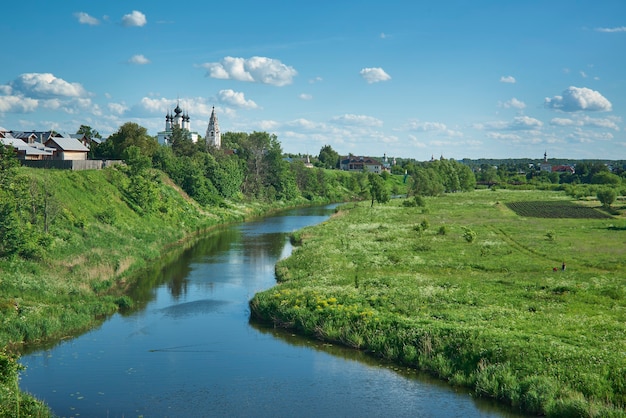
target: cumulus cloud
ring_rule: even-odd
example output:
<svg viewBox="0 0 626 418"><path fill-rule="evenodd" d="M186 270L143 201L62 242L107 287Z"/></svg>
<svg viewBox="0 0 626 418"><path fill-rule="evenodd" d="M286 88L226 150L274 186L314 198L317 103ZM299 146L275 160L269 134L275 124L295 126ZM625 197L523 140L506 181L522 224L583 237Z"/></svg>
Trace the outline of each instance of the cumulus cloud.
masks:
<svg viewBox="0 0 626 418"><path fill-rule="evenodd" d="M80 97L87 94L84 88L78 83L71 83L56 77L50 73L26 73L21 75L16 79L9 83L14 93L19 95L34 98L73 97Z"/></svg>
<svg viewBox="0 0 626 418"><path fill-rule="evenodd" d="M258 106L254 101L245 99L244 93L240 92L236 92L231 89L227 89L219 91L218 95L218 99L221 103L240 108L253 109L259 108Z"/></svg>
<svg viewBox="0 0 626 418"><path fill-rule="evenodd" d="M612 111L612 104L603 96L599 92L586 88L582 88L571 86L563 92L562 95L551 98L546 98L544 103L546 107L567 112L586 111Z"/></svg>
<svg viewBox="0 0 626 418"><path fill-rule="evenodd" d="M134 10L129 14L123 15L122 20L122 26L127 27L141 27L147 24L147 20L145 15L142 12Z"/></svg>
<svg viewBox="0 0 626 418"><path fill-rule="evenodd" d="M77 19L80 24L84 24L92 26L100 24L99 20L95 18L84 12L77 12L73 14Z"/></svg>
<svg viewBox="0 0 626 418"><path fill-rule="evenodd" d="M376 118L370 116L362 115L346 114L341 116L333 117L331 120L332 122L340 124L349 125L354 125L375 127L379 127L383 125L382 121Z"/></svg>
<svg viewBox="0 0 626 418"><path fill-rule="evenodd" d="M611 129L619 131L620 129L617 123L622 119L616 118L592 118L588 116L576 118L554 118L550 121L550 125L566 127L568 126L583 127L591 127Z"/></svg>
<svg viewBox="0 0 626 418"><path fill-rule="evenodd" d="M10 95L6 96L0 96L0 113L5 113L9 112L16 113L24 113L31 112L37 109L38 105L38 101L30 98L19 97L17 96Z"/></svg>
<svg viewBox="0 0 626 418"><path fill-rule="evenodd" d="M626 26L620 26L622 27L606 28L596 28L596 31L601 32L607 33L626 32Z"/></svg>
<svg viewBox="0 0 626 418"><path fill-rule="evenodd" d="M313 77L315 78L309 80L309 83L312 84L319 82L321 82L323 80L322 77L318 76L317 77Z"/></svg>
<svg viewBox="0 0 626 418"><path fill-rule="evenodd" d="M433 122L414 120L410 120L407 125L404 126L404 129L411 131L434 134L438 135L442 135L450 137L462 137L463 133L449 128L446 124L439 122Z"/></svg>
<svg viewBox="0 0 626 418"><path fill-rule="evenodd" d="M478 124L474 124L473 127L480 130L503 131L508 131L512 130L519 131L533 131L540 128L544 125L540 120L526 116L518 116L509 121L496 121Z"/></svg>
<svg viewBox="0 0 626 418"><path fill-rule="evenodd" d="M525 108L526 106L527 105L523 102L515 98L512 98L512 99L503 103L500 103L500 106L504 108L513 108L521 110Z"/></svg>
<svg viewBox="0 0 626 418"><path fill-rule="evenodd" d="M382 68L378 67L376 68L365 68L360 71L360 75L365 79L368 84L390 80L391 78Z"/></svg>
<svg viewBox="0 0 626 418"><path fill-rule="evenodd" d="M503 76L500 78L500 82L505 83L512 83L510 84L516 83L516 79L512 76Z"/></svg>
<svg viewBox="0 0 626 418"><path fill-rule="evenodd" d="M206 118L207 122L212 110L212 105L208 104L206 98L202 97L197 97L174 99L170 99L162 97L143 97L138 104L135 105L127 111L133 116L140 117L151 117L155 115L163 116L168 112L172 112L174 108L178 105L185 111L189 110L192 118L195 122L200 118ZM228 109L220 109L219 112L222 115L229 113Z"/></svg>
<svg viewBox="0 0 626 418"><path fill-rule="evenodd" d="M108 107L109 112L110 112L117 115L121 115L125 113L128 109L128 108L125 104L119 103L108 103L107 107Z"/></svg>
<svg viewBox="0 0 626 418"><path fill-rule="evenodd" d="M513 119L508 125L508 129L517 130L531 130L539 128L543 126L543 122L542 122L537 119L531 117L525 116L518 116Z"/></svg>
<svg viewBox="0 0 626 418"><path fill-rule="evenodd" d="M144 55L140 54L136 54L131 57L127 62L130 64L141 65L149 64L150 60L145 57Z"/></svg>
<svg viewBox="0 0 626 418"><path fill-rule="evenodd" d="M301 100L312 100L313 96L310 94L303 93L298 96Z"/></svg>
<svg viewBox="0 0 626 418"><path fill-rule="evenodd" d="M228 56L224 58L221 62L206 63L201 66L207 70L207 76L220 79L231 79L241 81L262 83L277 86L284 86L292 83L294 77L297 75L297 71L292 67L285 65L281 61L265 57L254 56L248 59Z"/></svg>

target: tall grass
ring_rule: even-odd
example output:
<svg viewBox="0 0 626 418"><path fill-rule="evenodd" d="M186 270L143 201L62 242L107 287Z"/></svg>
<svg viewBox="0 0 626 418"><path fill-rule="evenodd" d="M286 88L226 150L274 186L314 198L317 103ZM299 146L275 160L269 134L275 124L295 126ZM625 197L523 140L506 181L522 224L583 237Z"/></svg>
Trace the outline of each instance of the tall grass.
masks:
<svg viewBox="0 0 626 418"><path fill-rule="evenodd" d="M504 191L456 194L426 199L427 211L395 200L386 206L346 205L331 221L301 231L302 245L275 268L280 285L256 295L250 303L252 314L259 319L294 328L306 334L355 347L431 373L454 384L471 387L477 395L493 398L524 412L552 416L625 416L626 376L626 287L624 233L625 219L548 219L519 217L504 204L509 201L568 199L564 194L547 191ZM546 231L554 231L555 240L546 239ZM472 240L467 240L467 230L472 231ZM565 260L568 269L560 269Z"/></svg>

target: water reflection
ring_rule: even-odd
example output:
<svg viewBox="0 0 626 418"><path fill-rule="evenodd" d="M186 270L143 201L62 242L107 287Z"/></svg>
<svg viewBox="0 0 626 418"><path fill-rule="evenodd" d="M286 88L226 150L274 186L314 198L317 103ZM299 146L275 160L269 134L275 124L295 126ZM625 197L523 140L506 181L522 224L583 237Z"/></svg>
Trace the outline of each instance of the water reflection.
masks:
<svg viewBox="0 0 626 418"><path fill-rule="evenodd" d="M24 356L21 361L28 369L22 374L21 387L49 403L56 415L72 417L176 416L183 417L232 416L278 417L285 416L507 416L502 410L491 409L463 394L459 395L449 388L418 379L414 373L401 372L362 353L301 338L249 323L248 301L258 291L274 285L274 265L278 259L289 254L288 233L325 220L330 212L312 209L295 211L279 216L216 231L192 247L167 254L178 261L164 268L155 268L142 278L132 292L139 309L112 316L99 328L47 350Z"/></svg>

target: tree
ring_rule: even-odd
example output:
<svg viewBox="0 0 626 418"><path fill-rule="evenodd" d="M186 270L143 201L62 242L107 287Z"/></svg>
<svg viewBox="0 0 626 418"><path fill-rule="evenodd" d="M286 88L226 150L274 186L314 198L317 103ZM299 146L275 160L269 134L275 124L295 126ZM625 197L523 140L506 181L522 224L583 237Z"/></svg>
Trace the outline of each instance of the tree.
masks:
<svg viewBox="0 0 626 418"><path fill-rule="evenodd" d="M131 146L136 146L140 149L142 154L151 157L158 148L158 141L147 133L147 129L133 122L128 122L123 125L104 142L110 144L111 155L108 157L117 159L121 158L125 149Z"/></svg>
<svg viewBox="0 0 626 418"><path fill-rule="evenodd" d="M176 125L172 126L171 146L173 151L175 155L180 156L193 156L199 150L193 142L188 132Z"/></svg>
<svg viewBox="0 0 626 418"><path fill-rule="evenodd" d="M415 195L426 196L437 196L443 193L445 189L440 177L434 169L430 168L417 168L414 177L413 188L413 192Z"/></svg>
<svg viewBox="0 0 626 418"><path fill-rule="evenodd" d="M380 175L373 173L368 173L368 180L370 185L371 205L373 207L375 200L379 203L387 203L390 199L390 194L386 187L385 183L383 179Z"/></svg>
<svg viewBox="0 0 626 418"><path fill-rule="evenodd" d="M0 141L0 190L7 189L15 176L17 168L20 164L18 160L13 147L4 145L4 143Z"/></svg>
<svg viewBox="0 0 626 418"><path fill-rule="evenodd" d="M84 135L88 138L102 138L99 132L96 130L87 125L81 125L77 131L78 132L75 133Z"/></svg>
<svg viewBox="0 0 626 418"><path fill-rule="evenodd" d="M321 149L319 153L318 160L323 164L324 168L328 168L330 169L334 168L338 168L339 164L340 157L338 153L329 145L324 145Z"/></svg>
<svg viewBox="0 0 626 418"><path fill-rule="evenodd" d="M621 177L608 171L603 171L597 173L592 176L591 181L592 184L603 184L607 185L616 186L621 185L622 181Z"/></svg>
<svg viewBox="0 0 626 418"><path fill-rule="evenodd" d="M602 203L603 207L608 208L610 208L611 204L615 201L617 196L615 190L611 188L603 188L597 191L597 196L598 200Z"/></svg>

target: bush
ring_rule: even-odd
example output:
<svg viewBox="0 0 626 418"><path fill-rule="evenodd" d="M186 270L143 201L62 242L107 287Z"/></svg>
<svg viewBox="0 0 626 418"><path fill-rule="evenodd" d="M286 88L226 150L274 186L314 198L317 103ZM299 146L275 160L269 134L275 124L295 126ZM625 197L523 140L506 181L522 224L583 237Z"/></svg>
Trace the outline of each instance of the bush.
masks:
<svg viewBox="0 0 626 418"><path fill-rule="evenodd" d="M468 243L472 243L476 238L477 236L476 232L467 227L463 227L463 237Z"/></svg>
<svg viewBox="0 0 626 418"><path fill-rule="evenodd" d="M615 190L611 188L603 188L599 190L598 190L596 195L597 195L598 200L602 203L603 207L608 208L615 202L617 196Z"/></svg>

